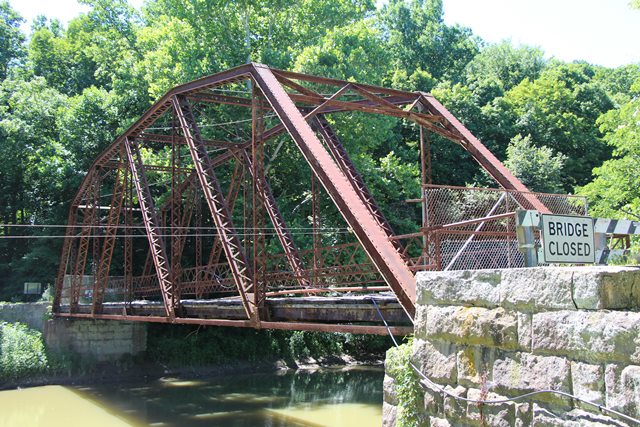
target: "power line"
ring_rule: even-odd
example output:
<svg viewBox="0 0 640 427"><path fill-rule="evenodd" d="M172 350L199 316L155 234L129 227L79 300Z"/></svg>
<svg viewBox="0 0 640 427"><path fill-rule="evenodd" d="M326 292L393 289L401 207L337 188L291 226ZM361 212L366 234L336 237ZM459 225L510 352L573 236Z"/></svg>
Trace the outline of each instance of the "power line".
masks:
<svg viewBox="0 0 640 427"><path fill-rule="evenodd" d="M245 119L233 121L219 123L207 124L201 124L197 126L200 128L205 128L220 127L228 125L239 124L243 123L252 122L254 118L248 118L250 119ZM165 127L148 127L144 130L171 130L175 128L172 126L167 126ZM266 115L263 117L264 119L276 117L275 113L270 115Z"/></svg>
<svg viewBox="0 0 640 427"><path fill-rule="evenodd" d="M0 224L0 228L5 227L27 228L31 227L36 228L95 228L102 229L107 227L107 225L77 224L79 225L59 224ZM190 230L215 230L214 226L209 227L199 226L174 226L157 226L156 229ZM325 227L321 228L307 227L287 227L288 230L303 230L328 231L349 231L350 229L342 227ZM276 230L276 227L262 227L258 228L252 227L236 227L235 230ZM117 225L116 228L127 229L145 229L145 225Z"/></svg>
<svg viewBox="0 0 640 427"><path fill-rule="evenodd" d="M74 238L83 238L80 234L71 236L61 235L0 235L0 239L14 240L15 239L41 239ZM183 234L175 235L167 234L157 235L157 237L165 238L176 237L220 237L221 235L216 233L212 234L208 233L209 234ZM115 234L114 238L148 238L147 234ZM316 234L313 232L294 232L289 234L299 236ZM252 237L256 235L255 233L236 233L237 236L242 237ZM278 234L274 232L261 233L261 234L269 237L278 236ZM104 236L89 235L84 237L90 238L103 237ZM338 232L341 234L348 234L347 230L346 232Z"/></svg>

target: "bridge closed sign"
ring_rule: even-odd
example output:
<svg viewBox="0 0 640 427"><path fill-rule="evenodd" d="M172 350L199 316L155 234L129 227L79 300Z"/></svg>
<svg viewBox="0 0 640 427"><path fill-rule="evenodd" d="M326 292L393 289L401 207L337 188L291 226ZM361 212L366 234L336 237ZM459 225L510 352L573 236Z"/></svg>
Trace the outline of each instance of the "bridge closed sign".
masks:
<svg viewBox="0 0 640 427"><path fill-rule="evenodd" d="M595 245L593 219L589 217L556 215L549 215L543 214L541 223L542 227L541 231L542 239L544 262L549 263L595 263Z"/></svg>

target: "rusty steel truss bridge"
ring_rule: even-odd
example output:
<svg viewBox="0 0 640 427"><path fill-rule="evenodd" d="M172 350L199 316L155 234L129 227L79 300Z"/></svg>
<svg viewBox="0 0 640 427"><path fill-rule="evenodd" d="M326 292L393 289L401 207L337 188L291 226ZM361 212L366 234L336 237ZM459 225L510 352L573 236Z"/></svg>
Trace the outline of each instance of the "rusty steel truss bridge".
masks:
<svg viewBox="0 0 640 427"><path fill-rule="evenodd" d="M514 231L506 221L516 206L546 212L546 204L512 175L499 160L429 93L402 91L273 69L265 65L250 63L173 88L95 159L72 202L55 286L54 313L58 316L87 318L264 328L385 334L380 315L387 319L394 334L410 333L416 302L416 271L448 269L461 258L463 251L501 236L515 242ZM391 116L419 129L423 197L407 202L407 212L418 210L421 220L412 234L395 234L338 135L345 114ZM460 145L493 177L508 197L502 196L482 214L453 223L430 224L439 207L426 199L431 158L425 147L433 133ZM276 194L268 177L284 182L300 178L304 169L309 182L296 182L294 188L306 188L301 194ZM458 242L457 253L443 261L442 231L449 233L448 243ZM279 199L296 200L297 207L283 213ZM341 228L333 227L336 219L343 222Z"/></svg>

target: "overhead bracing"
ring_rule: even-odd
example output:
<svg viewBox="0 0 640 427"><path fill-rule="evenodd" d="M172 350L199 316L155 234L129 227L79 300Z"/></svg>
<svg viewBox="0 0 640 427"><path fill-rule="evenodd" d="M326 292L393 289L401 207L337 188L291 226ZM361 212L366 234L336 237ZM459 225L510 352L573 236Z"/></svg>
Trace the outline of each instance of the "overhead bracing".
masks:
<svg viewBox="0 0 640 427"><path fill-rule="evenodd" d="M416 296L414 271L434 266L413 258L401 241L406 236L397 236L330 123L331 115L352 112L389 116L416 124L422 131L434 133L461 145L503 188L525 192L526 188L452 115L429 94L403 91L273 69L264 65L251 63L179 86L168 92L95 160L72 202L55 290L54 310L58 315L245 326L292 329L383 332L378 326L355 325L372 319L347 307L283 309L271 299L281 295L302 296L355 292L364 293L391 289L407 321L414 315ZM293 213L280 211L279 196L270 185L265 158L275 159L286 137L291 139L311 174L313 248L301 248L285 218ZM355 239L327 247L322 246L322 230L317 229L320 204L318 182ZM229 123L250 122L249 136L242 140L221 122L213 133L201 124L210 111L226 111ZM521 195L523 204L545 212L545 206L532 194ZM282 138L270 156L265 156L265 147L276 138ZM324 323L306 323L300 319L317 319L322 311ZM136 238L141 226L147 246ZM162 317L153 304L162 302ZM166 158L167 162L152 162L148 158ZM196 311L193 300L202 302ZM246 90L235 90L240 82Z"/></svg>

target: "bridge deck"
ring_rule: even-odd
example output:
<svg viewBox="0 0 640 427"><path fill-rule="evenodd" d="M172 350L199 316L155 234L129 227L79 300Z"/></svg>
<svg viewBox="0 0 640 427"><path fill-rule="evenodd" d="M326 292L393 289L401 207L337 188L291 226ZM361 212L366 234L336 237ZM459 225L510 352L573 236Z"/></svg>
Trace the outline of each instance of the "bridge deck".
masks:
<svg viewBox="0 0 640 427"><path fill-rule="evenodd" d="M391 327L393 332L400 335L412 333L411 321L393 294L378 294L374 295L350 295L334 297L308 296L270 298L266 300L260 327L270 329L299 329L333 332L370 333L386 333L380 315L372 301L374 299L382 315ZM248 321L240 297L235 297L204 300L185 299L181 301L182 311L173 323L182 323L225 326L256 327ZM69 314L69 307L62 305L58 315L65 317L90 317L98 319L158 322L169 322L165 315L163 302L159 301L137 300L127 304L120 302L105 302L101 314L91 314L91 304L79 304L77 312Z"/></svg>

